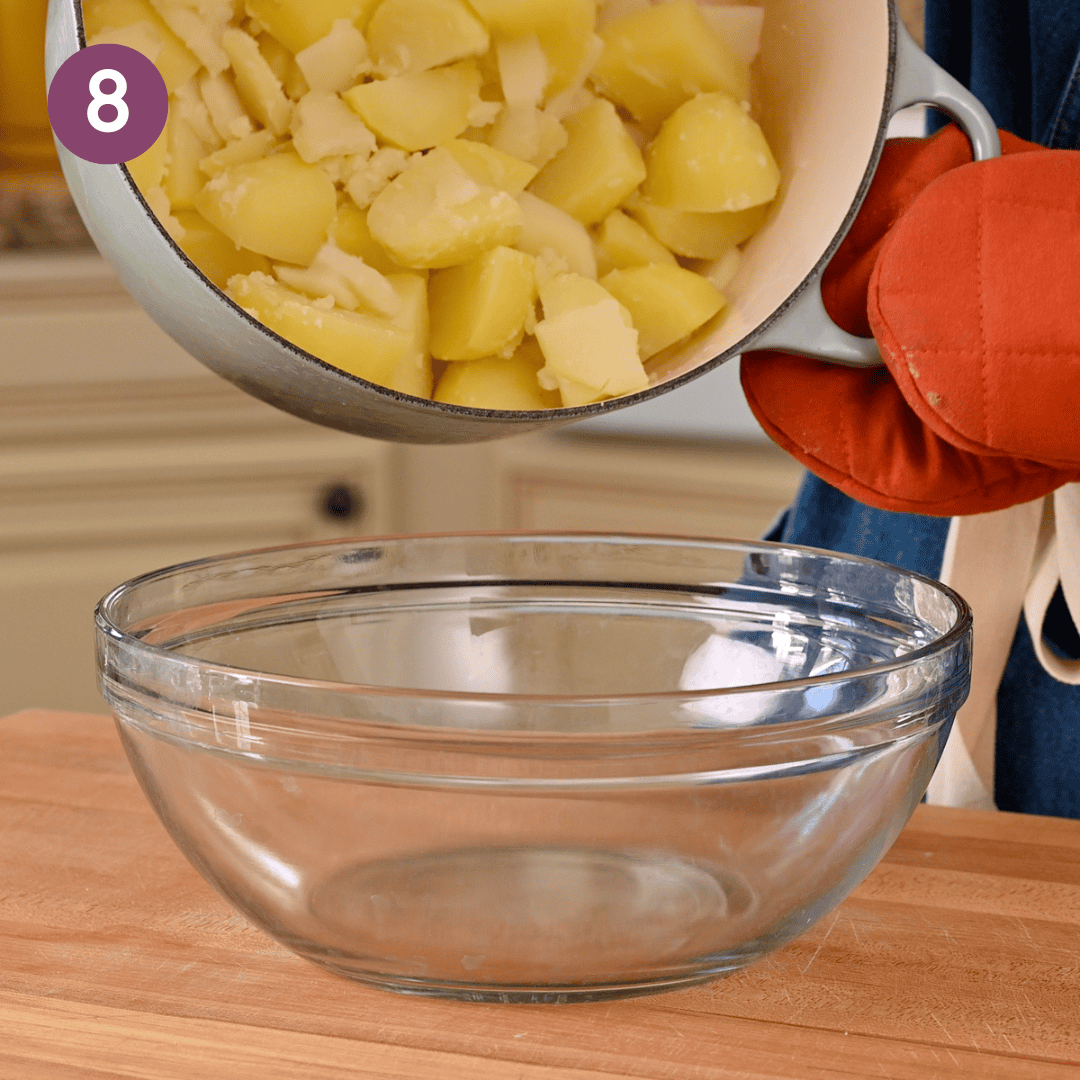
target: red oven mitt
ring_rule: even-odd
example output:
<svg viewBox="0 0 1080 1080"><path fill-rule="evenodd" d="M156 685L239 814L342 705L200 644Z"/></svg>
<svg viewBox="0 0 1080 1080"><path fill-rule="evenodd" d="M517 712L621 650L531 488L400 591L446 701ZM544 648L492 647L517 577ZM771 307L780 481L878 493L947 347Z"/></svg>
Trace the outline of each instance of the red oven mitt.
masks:
<svg viewBox="0 0 1080 1080"><path fill-rule="evenodd" d="M750 407L771 437L812 471L857 500L884 509L946 516L987 512L1036 498L1080 477L1080 152L1048 151L1002 132L1003 158L972 164L970 145L961 131L950 126L928 140L890 140L861 212L823 277L823 295L828 312L849 332L876 337L886 367L858 370L775 352L746 353L741 364L743 385Z"/></svg>

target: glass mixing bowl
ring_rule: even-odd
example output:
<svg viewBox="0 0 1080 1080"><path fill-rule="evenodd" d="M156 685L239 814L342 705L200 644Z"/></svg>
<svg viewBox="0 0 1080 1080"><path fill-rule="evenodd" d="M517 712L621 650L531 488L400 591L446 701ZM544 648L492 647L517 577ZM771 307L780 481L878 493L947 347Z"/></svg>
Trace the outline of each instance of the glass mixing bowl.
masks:
<svg viewBox="0 0 1080 1080"><path fill-rule="evenodd" d="M792 939L837 905L874 868L920 800L970 681L971 614L963 599L938 583L873 561L778 545L632 536L473 535L338 541L223 556L158 571L114 589L96 611L100 683L136 775L174 840L203 876L250 920L295 952L325 967L381 988L470 999L544 1002L596 999L685 986L740 968Z"/></svg>

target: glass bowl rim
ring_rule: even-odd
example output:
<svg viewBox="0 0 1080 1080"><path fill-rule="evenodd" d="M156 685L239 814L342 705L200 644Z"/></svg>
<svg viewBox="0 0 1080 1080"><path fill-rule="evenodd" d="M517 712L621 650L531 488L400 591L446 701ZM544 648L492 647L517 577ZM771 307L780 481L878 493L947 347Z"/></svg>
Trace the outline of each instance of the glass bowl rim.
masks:
<svg viewBox="0 0 1080 1080"><path fill-rule="evenodd" d="M447 532L333 538L228 552L166 566L137 576L113 588L94 607L97 631L147 660L171 665L179 662L225 678L354 696L486 704L544 704L562 707L690 702L780 691L813 689L861 677L878 676L913 666L932 655L947 652L970 632L973 620L971 607L954 589L926 575L874 559L812 547L769 541L681 536L672 534L560 530L519 532L503 531ZM410 542L432 543L444 541L507 541L517 543L561 541L671 545L777 554L783 552L881 569L920 582L950 600L956 608L956 621L942 636L899 657L843 670L795 679L693 690L670 690L623 694L555 695L419 689L308 678L265 672L208 661L148 642L120 628L109 616L109 609L125 595L166 576L254 556L325 548Z"/></svg>

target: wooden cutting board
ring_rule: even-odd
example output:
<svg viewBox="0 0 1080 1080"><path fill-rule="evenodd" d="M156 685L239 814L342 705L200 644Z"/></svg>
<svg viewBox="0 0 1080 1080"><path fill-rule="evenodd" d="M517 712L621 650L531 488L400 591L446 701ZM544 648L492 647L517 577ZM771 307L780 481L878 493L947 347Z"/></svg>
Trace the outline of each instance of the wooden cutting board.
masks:
<svg viewBox="0 0 1080 1080"><path fill-rule="evenodd" d="M922 807L878 868L847 902L793 944L740 974L695 989L621 1002L553 1007L470 1004L408 998L364 988L301 961L246 924L207 886L173 846L132 778L109 719L30 710L0 720L0 1079L13 1080L136 1078L143 1080L596 1080L636 1077L653 1080L839 1080L973 1077L982 1080L1076 1080L1080 1075L1080 822Z"/></svg>

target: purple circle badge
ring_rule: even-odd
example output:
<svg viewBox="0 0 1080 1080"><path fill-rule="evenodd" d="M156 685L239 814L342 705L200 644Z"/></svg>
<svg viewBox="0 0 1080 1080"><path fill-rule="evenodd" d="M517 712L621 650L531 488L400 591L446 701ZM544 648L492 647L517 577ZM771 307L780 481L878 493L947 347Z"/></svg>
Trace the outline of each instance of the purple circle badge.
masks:
<svg viewBox="0 0 1080 1080"><path fill-rule="evenodd" d="M161 74L152 62L135 49L116 44L99 44L80 50L67 59L55 74L48 91L48 111L54 134L69 151L82 159L99 164L115 164L132 160L148 150L162 133L168 114L168 92Z"/></svg>

